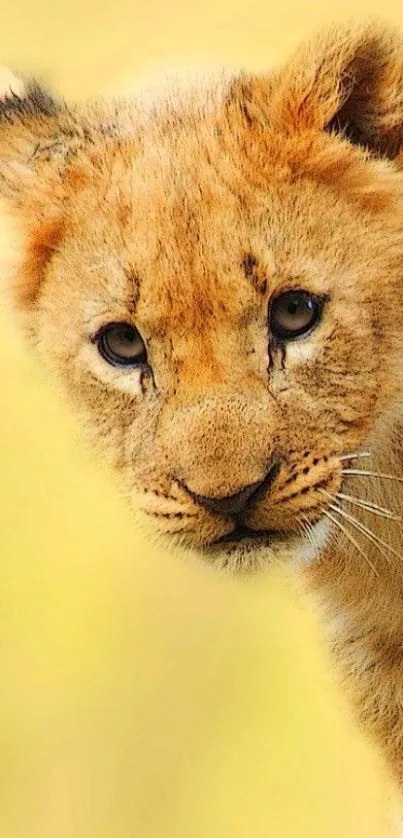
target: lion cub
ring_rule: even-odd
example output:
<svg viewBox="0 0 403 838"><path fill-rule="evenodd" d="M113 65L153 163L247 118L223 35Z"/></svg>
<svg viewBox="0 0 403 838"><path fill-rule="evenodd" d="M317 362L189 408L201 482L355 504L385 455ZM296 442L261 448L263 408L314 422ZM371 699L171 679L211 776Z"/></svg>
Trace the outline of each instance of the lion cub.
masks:
<svg viewBox="0 0 403 838"><path fill-rule="evenodd" d="M59 374L97 453L119 470L126 495L136 497L159 531L198 549L205 560L233 571L254 570L281 559L300 567L324 608L335 652L362 720L381 743L403 785L403 543L401 514L403 495L403 179L397 160L403 140L403 42L395 32L371 24L330 30L304 44L284 67L267 75L227 74L152 98L72 107L30 82L22 95L10 94L0 107L0 193L20 222L25 244L4 281L38 354Z"/></svg>

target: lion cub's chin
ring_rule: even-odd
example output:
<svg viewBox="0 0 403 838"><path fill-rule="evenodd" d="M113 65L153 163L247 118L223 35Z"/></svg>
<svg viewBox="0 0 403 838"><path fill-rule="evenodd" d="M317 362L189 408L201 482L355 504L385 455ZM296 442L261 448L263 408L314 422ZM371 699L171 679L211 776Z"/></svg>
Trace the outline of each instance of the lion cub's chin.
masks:
<svg viewBox="0 0 403 838"><path fill-rule="evenodd" d="M310 529L310 537L293 533L263 533L261 537L255 535L231 541L229 537L214 544L199 549L200 557L212 563L217 569L229 572L251 572L265 569L272 565L285 564L296 567L315 561L323 551L331 531L331 524L326 519L320 521Z"/></svg>

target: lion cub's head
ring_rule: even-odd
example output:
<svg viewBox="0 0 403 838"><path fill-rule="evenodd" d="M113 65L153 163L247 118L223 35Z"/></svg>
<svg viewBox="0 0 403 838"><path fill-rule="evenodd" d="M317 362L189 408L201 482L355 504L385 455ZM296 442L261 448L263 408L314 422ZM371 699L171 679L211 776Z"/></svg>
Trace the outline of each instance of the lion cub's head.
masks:
<svg viewBox="0 0 403 838"><path fill-rule="evenodd" d="M403 119L403 48L395 34L369 26L330 32L305 45L283 69L266 77L235 75L151 102L143 99L72 109L32 83L21 97L11 94L2 105L0 124L0 190L22 223L26 244L12 280L13 296L41 356L60 373L99 455L107 457L121 474L126 493L139 492L142 507L161 530L197 547L220 563L246 567L282 551L294 556L308 549L307 531L320 546L330 525L329 499L340 487L343 462L358 449L395 405L401 394L403 231L403 177L393 161L401 146Z"/></svg>

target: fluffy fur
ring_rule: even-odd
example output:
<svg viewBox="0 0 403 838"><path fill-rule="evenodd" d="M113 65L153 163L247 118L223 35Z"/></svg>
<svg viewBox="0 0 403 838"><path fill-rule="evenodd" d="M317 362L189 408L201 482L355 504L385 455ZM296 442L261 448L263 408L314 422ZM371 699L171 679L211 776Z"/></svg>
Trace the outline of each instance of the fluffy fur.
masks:
<svg viewBox="0 0 403 838"><path fill-rule="evenodd" d="M205 559L232 570L256 569L278 559L300 565L328 620L332 645L362 720L381 742L399 780L403 783L403 588L401 520L402 485L398 480L353 473L354 468L402 476L403 314L400 301L403 267L403 176L398 167L403 135L403 43L396 32L372 24L334 29L312 39L281 69L263 76L229 74L155 98L71 107L29 82L23 96L10 95L0 111L0 190L22 227L26 243L7 280L14 303L40 356L62 379L96 451L119 471L126 494L140 496L143 508L162 532L198 548ZM272 302L281 292L301 288L324 299L323 316L317 328L302 339L291 342L274 341L268 326ZM111 367L100 355L94 340L101 326L120 320L137 326L146 344L149 364L139 369ZM242 523L262 536L230 542L235 523L226 501L261 480L260 490L242 510Z"/></svg>

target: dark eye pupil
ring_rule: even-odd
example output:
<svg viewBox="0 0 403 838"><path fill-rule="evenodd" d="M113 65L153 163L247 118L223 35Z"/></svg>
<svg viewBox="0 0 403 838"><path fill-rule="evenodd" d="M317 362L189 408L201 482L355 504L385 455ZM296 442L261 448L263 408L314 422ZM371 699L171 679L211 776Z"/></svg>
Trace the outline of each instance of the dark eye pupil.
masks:
<svg viewBox="0 0 403 838"><path fill-rule="evenodd" d="M298 310L298 309L300 306L299 302L293 301L292 300L289 304L288 309L290 315L294 315Z"/></svg>
<svg viewBox="0 0 403 838"><path fill-rule="evenodd" d="M110 364L114 366L133 366L143 364L147 362L147 356L145 344L138 330L132 325L125 323L111 323L101 329L94 338L94 340L102 357Z"/></svg>
<svg viewBox="0 0 403 838"><path fill-rule="evenodd" d="M137 336L135 332L130 327L126 327L122 330L121 339L122 341L127 343L130 344L134 344L137 338Z"/></svg>
<svg viewBox="0 0 403 838"><path fill-rule="evenodd" d="M271 308L270 324L272 333L276 338L284 340L290 340L304 335L311 331L314 326L318 323L321 312L321 304L318 298L305 291L292 291L279 295L274 301Z"/></svg>

